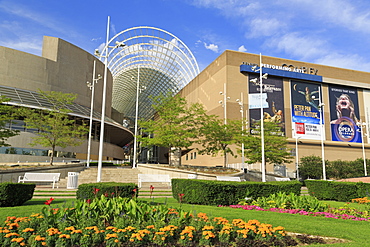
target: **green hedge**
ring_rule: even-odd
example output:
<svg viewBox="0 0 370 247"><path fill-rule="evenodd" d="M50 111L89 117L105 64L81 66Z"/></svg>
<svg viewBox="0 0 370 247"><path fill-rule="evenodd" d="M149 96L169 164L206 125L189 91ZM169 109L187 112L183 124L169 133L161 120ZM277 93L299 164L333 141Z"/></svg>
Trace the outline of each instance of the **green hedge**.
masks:
<svg viewBox="0 0 370 247"><path fill-rule="evenodd" d="M351 201L351 199L360 198L367 196L370 196L370 184L365 183L361 182L340 182L320 180L305 180L305 184L308 189L309 194L316 197L320 200L331 200L347 202Z"/></svg>
<svg viewBox="0 0 370 247"><path fill-rule="evenodd" d="M31 200L33 196L34 190L36 186L35 184L30 184L16 183L6 182L4 183L0 183L0 207L6 207L19 206L23 205L26 201Z"/></svg>
<svg viewBox="0 0 370 247"><path fill-rule="evenodd" d="M181 200L179 194L183 194L182 201L190 204L213 205L228 205L237 204L242 199L246 197L256 198L276 193L280 191L282 192L300 194L302 184L298 181L274 182L269 182L265 183L259 182L236 182L207 180L187 179L172 179L172 189L173 197L179 201Z"/></svg>
<svg viewBox="0 0 370 247"><path fill-rule="evenodd" d="M134 183L126 183L106 182L102 182L100 183L91 183L83 184L79 185L76 194L77 199L81 199L83 200L88 199L92 199L96 197L100 197L102 195L109 197L126 197L130 198L138 195L138 186Z"/></svg>

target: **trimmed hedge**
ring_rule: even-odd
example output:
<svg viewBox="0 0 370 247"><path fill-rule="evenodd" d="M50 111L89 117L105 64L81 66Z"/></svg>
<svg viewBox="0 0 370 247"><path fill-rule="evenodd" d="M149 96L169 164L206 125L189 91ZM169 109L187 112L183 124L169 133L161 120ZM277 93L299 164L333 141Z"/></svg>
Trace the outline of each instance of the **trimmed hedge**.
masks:
<svg viewBox="0 0 370 247"><path fill-rule="evenodd" d="M3 183L0 183L0 207L8 207L19 206L23 205L26 201L31 200L33 196L34 190L36 186L37 185L29 183L31 184L16 183L7 182Z"/></svg>
<svg viewBox="0 0 370 247"><path fill-rule="evenodd" d="M184 194L182 197L182 201L190 204L211 205L228 205L237 204L238 202L246 197L257 198L263 196L267 196L279 192L293 193L299 195L300 193L302 184L297 181L289 181L269 182L265 183L259 182L242 182L222 181L208 180L186 179L172 179L172 189L173 197L179 201L180 201L180 194Z"/></svg>
<svg viewBox="0 0 370 247"><path fill-rule="evenodd" d="M83 184L79 185L76 194L77 199L83 199L81 200L92 199L104 195L108 197L125 197L130 198L138 196L138 186L134 183L126 183L106 182L99 183L91 183Z"/></svg>
<svg viewBox="0 0 370 247"><path fill-rule="evenodd" d="M370 195L370 184L361 182L340 182L321 180L305 180L305 184L308 189L309 194L316 197L320 200L331 200L347 202L351 201L351 199L360 198L367 196L368 198Z"/></svg>

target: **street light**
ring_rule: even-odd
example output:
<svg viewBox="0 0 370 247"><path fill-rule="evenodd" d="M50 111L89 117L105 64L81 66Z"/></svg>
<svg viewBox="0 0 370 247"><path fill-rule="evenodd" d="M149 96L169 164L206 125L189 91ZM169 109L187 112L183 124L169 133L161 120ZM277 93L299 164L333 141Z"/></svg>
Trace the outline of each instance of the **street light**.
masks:
<svg viewBox="0 0 370 247"><path fill-rule="evenodd" d="M226 126L227 122L227 100L230 100L230 97L227 96L226 91L226 83L224 83L224 89L223 91L224 92L220 91L220 95L224 95L223 100L220 100L219 102L222 106L224 109L224 123Z"/></svg>
<svg viewBox="0 0 370 247"><path fill-rule="evenodd" d="M319 106L318 104L320 115L320 122L321 140L322 158L322 164L323 176L323 180L326 180L326 172L325 161L324 144L324 132L323 115L324 111L323 110L323 106L326 105L322 102L321 97L321 87L318 87L319 95Z"/></svg>
<svg viewBox="0 0 370 247"><path fill-rule="evenodd" d="M367 125L367 123L363 122L357 122L357 126L361 129L357 130L361 132L362 146L363 159L364 167L364 172L366 178L367 175L366 158L365 151L364 142L364 138L366 135L364 132L364 128L366 131Z"/></svg>
<svg viewBox="0 0 370 247"><path fill-rule="evenodd" d="M139 95L141 92L141 91L146 89L146 87L144 86L140 87L140 66L138 66L137 85L136 91L136 95L135 118L135 122L134 141L134 145L133 164L133 168L137 168L137 140L138 124L139 100Z"/></svg>
<svg viewBox="0 0 370 247"><path fill-rule="evenodd" d="M265 154L264 135L264 124L263 120L264 116L263 111L263 79L267 79L268 74L267 73L263 74L262 71L262 56L260 52L260 60L259 69L257 69L257 66L253 66L252 69L255 73L259 71L260 76L259 76L260 96L260 116L261 146L261 155L262 157L261 164L262 182L266 182L265 160ZM257 78L250 80L252 82L256 84L257 84Z"/></svg>
<svg viewBox="0 0 370 247"><path fill-rule="evenodd" d="M97 182L101 182L102 160L103 153L104 135L105 111L106 101L107 77L108 65L108 58L110 54L115 48L123 47L126 45L122 42L116 41L114 46L109 46L109 32L110 18L108 15L107 27L106 38L106 42L104 47L102 51L102 53L101 54L97 48L95 51L95 55L100 57L100 58L104 57L105 58L104 63L104 75L102 104L101 117L100 139L99 142L99 150L98 167ZM111 50L109 53L109 48L111 48ZM105 55L103 56L104 51Z"/></svg>
<svg viewBox="0 0 370 247"><path fill-rule="evenodd" d="M87 164L87 168L91 167L90 166L91 145L92 126L93 109L94 101L94 94L95 84L102 78L100 74L98 74L97 78L95 78L96 62L96 60L94 60L93 67L93 76L92 81L91 83L87 81L87 85L91 91L91 102L90 113L89 132L88 145Z"/></svg>
<svg viewBox="0 0 370 247"><path fill-rule="evenodd" d="M244 136L244 105L243 92L241 92L241 99L236 99L236 100L238 103L240 107L241 116L242 122L242 136ZM243 173L245 168L245 164L244 147L244 140L243 140L241 145L242 159L242 165Z"/></svg>
<svg viewBox="0 0 370 247"><path fill-rule="evenodd" d="M297 136L296 134L295 138L296 154L295 153L296 157L296 180L300 181L299 180L299 162L298 147L298 139L302 138L300 137L302 136Z"/></svg>

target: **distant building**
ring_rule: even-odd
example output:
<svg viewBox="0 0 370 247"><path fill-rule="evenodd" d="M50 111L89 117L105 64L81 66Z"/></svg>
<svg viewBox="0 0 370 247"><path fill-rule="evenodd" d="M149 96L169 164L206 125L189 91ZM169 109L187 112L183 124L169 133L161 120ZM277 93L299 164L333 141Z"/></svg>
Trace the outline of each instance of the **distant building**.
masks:
<svg viewBox="0 0 370 247"><path fill-rule="evenodd" d="M262 80L263 91L262 92L264 121L274 121L279 122L288 139L293 158L291 164L267 164L267 171L281 170L282 166L284 171L291 175L295 172L295 143L297 139L299 157L311 155L322 156L321 140L323 136L324 144L324 156L326 160L354 160L362 157L362 144L361 129L367 134L370 118L370 73L272 57L262 56L262 72L268 74L267 79ZM226 50L179 93L191 103L198 102L204 104L209 114L217 114L220 118L235 119L241 119L240 106L236 99L241 99L241 92L244 96L243 105L249 126L260 120L261 107L260 98L259 71L253 71L260 68L260 55ZM195 147L183 156L182 163L196 165L223 165L223 156L211 157L207 155L198 155ZM241 156L237 158L228 157L228 164L237 164L240 168ZM365 150L369 148L369 136L367 135L363 138ZM322 124L320 128L320 102L323 107ZM226 112L223 106L224 96L220 94L226 93ZM259 169L259 163L248 167ZM255 83L250 81L256 78Z"/></svg>

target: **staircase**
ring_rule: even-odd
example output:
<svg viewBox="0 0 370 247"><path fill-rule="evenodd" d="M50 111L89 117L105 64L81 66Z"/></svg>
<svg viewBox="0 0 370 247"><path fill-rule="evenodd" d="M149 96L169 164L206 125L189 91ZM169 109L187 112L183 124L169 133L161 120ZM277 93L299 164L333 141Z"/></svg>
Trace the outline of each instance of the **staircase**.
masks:
<svg viewBox="0 0 370 247"><path fill-rule="evenodd" d="M139 171L138 169L124 168L103 168L101 172L101 182L112 182L129 183L133 183L137 184ZM76 198L76 193L77 189L67 189L67 185L68 177L60 179L59 184L59 188L51 189L51 186L44 186L38 185L35 190L33 198L47 198L47 199L51 197L56 198ZM139 198L162 197L172 197L172 190L167 184L163 183L143 183L143 187L139 191ZM82 171L78 174L78 185L86 183L96 183L98 170L97 168L90 168ZM150 188L151 184L155 189L150 194Z"/></svg>

